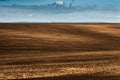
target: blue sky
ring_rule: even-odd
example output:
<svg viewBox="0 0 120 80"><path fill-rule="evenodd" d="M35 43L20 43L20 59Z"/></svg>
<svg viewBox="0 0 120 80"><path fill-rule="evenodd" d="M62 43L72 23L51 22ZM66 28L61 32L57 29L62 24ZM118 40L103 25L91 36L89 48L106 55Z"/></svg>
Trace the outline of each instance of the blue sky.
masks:
<svg viewBox="0 0 120 80"><path fill-rule="evenodd" d="M0 0L0 22L119 22L120 24L120 0L60 0L58 1L62 1L66 4L65 5L61 5L64 7L59 6L55 7L56 5L55 6L51 6L54 3L59 0ZM68 6L72 1L72 7L68 7ZM50 6L48 6L49 4Z"/></svg>
<svg viewBox="0 0 120 80"><path fill-rule="evenodd" d="M56 1L59 1L57 0L0 0L0 4L23 4L30 5L37 4L35 5L43 4L47 4L52 3ZM88 4L110 4L119 5L120 4L120 0L74 0L75 4L74 2L75 5ZM60 0L65 2L68 3L72 1L73 0Z"/></svg>

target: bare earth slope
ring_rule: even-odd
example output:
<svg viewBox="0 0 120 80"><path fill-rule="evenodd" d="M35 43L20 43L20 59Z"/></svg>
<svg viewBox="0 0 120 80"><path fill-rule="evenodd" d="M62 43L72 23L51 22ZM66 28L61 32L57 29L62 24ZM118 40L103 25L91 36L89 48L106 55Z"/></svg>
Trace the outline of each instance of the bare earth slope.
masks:
<svg viewBox="0 0 120 80"><path fill-rule="evenodd" d="M0 24L0 80L12 79L39 80L120 80L120 28L120 24L99 24L95 23L97 24Z"/></svg>

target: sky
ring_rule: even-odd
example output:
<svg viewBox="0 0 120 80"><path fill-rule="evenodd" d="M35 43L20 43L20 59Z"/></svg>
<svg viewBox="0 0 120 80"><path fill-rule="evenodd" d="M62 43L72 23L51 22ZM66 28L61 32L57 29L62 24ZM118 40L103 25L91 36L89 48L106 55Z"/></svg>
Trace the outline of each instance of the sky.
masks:
<svg viewBox="0 0 120 80"><path fill-rule="evenodd" d="M111 22L120 23L120 0L0 0L0 22ZM60 4L60 2L62 2L65 4Z"/></svg>

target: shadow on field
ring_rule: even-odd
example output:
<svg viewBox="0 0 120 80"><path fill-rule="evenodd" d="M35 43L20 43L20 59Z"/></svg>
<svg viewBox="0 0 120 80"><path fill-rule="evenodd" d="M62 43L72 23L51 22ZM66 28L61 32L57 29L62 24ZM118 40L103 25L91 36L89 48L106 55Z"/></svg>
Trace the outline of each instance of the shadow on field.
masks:
<svg viewBox="0 0 120 80"><path fill-rule="evenodd" d="M116 31L119 35L119 28L120 24L97 24L93 25L96 29L94 30L88 26L86 25L90 25L92 24L79 24L79 26L78 27L74 26L77 24L0 24L0 50L3 50L8 52L11 50L16 50L17 52L26 51L50 51L48 52L55 51L68 51L72 52L77 51L103 51L116 50L120 50L120 36L118 35L113 36L114 33L111 33L111 29L112 31L116 30ZM108 34L99 32L99 31L103 31L98 29L96 28L99 27L100 26L104 28L104 27L108 26L111 28L108 28L109 33ZM84 38L88 38L88 41L84 42L80 41L83 39L84 41ZM41 37L41 35L48 35L45 37ZM117 29L113 28L115 25ZM89 37L91 41L90 43L89 41Z"/></svg>
<svg viewBox="0 0 120 80"><path fill-rule="evenodd" d="M16 80L120 80L120 76L105 76L101 75L100 77L100 75L96 75L95 73L95 75L93 74L91 75L68 75L56 77L52 77L38 78L33 78L19 79Z"/></svg>

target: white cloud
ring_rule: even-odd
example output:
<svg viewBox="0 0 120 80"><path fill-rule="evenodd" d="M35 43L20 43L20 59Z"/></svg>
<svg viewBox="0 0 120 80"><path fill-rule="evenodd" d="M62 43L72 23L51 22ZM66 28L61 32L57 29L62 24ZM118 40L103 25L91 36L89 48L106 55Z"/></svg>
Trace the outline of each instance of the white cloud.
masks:
<svg viewBox="0 0 120 80"><path fill-rule="evenodd" d="M33 16L33 14L29 14L26 16L31 17Z"/></svg>
<svg viewBox="0 0 120 80"><path fill-rule="evenodd" d="M115 16L110 15L106 17L111 18L120 18L119 14L118 16L113 15Z"/></svg>
<svg viewBox="0 0 120 80"><path fill-rule="evenodd" d="M115 16L118 18L120 18L120 16Z"/></svg>
<svg viewBox="0 0 120 80"><path fill-rule="evenodd" d="M59 5L64 5L64 2L62 1L56 1L56 4Z"/></svg>

